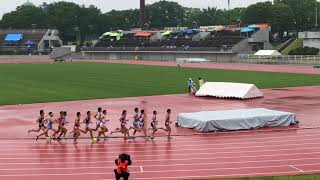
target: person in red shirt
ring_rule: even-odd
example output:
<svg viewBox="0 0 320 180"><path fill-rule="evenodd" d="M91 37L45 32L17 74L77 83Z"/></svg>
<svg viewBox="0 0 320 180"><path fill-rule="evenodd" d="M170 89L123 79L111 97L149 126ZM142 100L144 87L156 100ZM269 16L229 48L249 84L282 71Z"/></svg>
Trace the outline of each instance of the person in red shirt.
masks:
<svg viewBox="0 0 320 180"><path fill-rule="evenodd" d="M117 169L114 169L115 176L116 180L120 180L121 176L123 179L124 180L128 180L128 179L130 175L130 174L128 170L128 165L129 167L132 163L132 162L129 155L125 154L120 154L118 159L115 160L115 164L117 165Z"/></svg>

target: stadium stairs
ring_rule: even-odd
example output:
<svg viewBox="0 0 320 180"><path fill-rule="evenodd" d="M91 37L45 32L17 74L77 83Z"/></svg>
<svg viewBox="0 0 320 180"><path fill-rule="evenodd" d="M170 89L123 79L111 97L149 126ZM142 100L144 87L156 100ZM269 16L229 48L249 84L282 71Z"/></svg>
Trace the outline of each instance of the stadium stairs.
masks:
<svg viewBox="0 0 320 180"><path fill-rule="evenodd" d="M278 50L278 52L282 53L285 49L291 45L296 39L295 38L291 38L285 42Z"/></svg>

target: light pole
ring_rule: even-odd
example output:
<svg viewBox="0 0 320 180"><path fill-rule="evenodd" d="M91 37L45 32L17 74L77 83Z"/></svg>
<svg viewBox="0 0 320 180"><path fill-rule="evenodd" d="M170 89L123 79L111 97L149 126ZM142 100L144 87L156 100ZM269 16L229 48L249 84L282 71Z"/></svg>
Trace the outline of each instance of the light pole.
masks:
<svg viewBox="0 0 320 180"><path fill-rule="evenodd" d="M317 30L318 27L318 1L316 0L316 18L315 16L316 23L315 26Z"/></svg>
<svg viewBox="0 0 320 180"><path fill-rule="evenodd" d="M140 27L142 30L146 27L144 27L145 23L145 0L140 0Z"/></svg>

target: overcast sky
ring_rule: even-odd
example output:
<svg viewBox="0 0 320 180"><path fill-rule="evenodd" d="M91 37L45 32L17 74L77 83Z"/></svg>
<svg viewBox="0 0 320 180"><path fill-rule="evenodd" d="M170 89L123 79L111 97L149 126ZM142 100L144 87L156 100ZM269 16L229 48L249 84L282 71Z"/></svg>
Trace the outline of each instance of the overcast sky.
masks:
<svg viewBox="0 0 320 180"><path fill-rule="evenodd" d="M139 0L64 0L66 1L75 2L75 3L88 5L92 4L98 7L104 12L106 12L112 9L123 9L138 8L139 6ZM221 8L227 8L227 0L171 0L177 2L184 6L190 7L203 8L210 6ZM0 0L1 7L0 8L0 18L5 13L13 10L18 6L22 4L28 0ZM266 1L268 0L231 0L231 8L236 7L243 7L256 2ZM30 0L30 2L31 2L38 6L44 2L50 3L60 1L58 0ZM155 2L160 0L146 0L146 3L149 4Z"/></svg>

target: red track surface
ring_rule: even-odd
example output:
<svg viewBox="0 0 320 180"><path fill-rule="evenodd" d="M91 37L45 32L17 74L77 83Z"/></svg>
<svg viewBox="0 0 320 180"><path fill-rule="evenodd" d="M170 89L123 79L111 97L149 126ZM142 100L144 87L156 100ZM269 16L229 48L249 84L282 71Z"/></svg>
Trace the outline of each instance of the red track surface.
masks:
<svg viewBox="0 0 320 180"><path fill-rule="evenodd" d="M320 69L313 68L313 66L307 65L276 65L254 64L244 64L224 63L180 63L181 67L200 68L218 69L237 70L259 71L268 72L283 72L292 73L313 74L320 74ZM85 62L98 62L111 63L134 64L146 65L165 66L177 66L177 63L172 61L149 61L137 60L139 61L131 60L74 60L72 61ZM26 59L19 59L15 60L0 60L0 64L27 63L50 63L51 61L44 59L32 59L34 60Z"/></svg>
<svg viewBox="0 0 320 180"><path fill-rule="evenodd" d="M149 97L80 101L56 103L8 106L0 106L0 138L0 180L18 180L27 179L38 180L42 179L51 180L55 179L100 180L113 178L114 159L120 152L126 152L132 155L134 164L131 168L132 179L180 179L214 177L230 177L320 173L320 137L318 128L319 124L319 101L320 87L305 87L301 88L276 89L264 90L266 98L245 101L202 98L195 98L187 95L153 96ZM71 140L60 143L47 144L42 140L36 142L31 139L20 139L26 137L34 137L26 134L26 130L35 126L34 121L40 108L57 113L61 109L69 111L69 120L73 120L73 115L78 111L94 110L99 106L109 109L109 116L112 121L108 126L111 130L118 126L117 119L122 109L131 110L135 107L146 108L148 115L156 108L159 112L160 125L163 125L163 118L166 108L173 108L173 120L177 113L204 110L233 109L238 108L263 107L295 112L301 120L300 126L285 128L275 128L250 131L202 134L183 128L173 128L174 134L183 136L175 136L169 143L161 132L155 140L147 142L141 138L125 141L119 138L110 138L104 142L91 145L88 139L82 139L78 145L73 145Z"/></svg>
<svg viewBox="0 0 320 180"><path fill-rule="evenodd" d="M207 63L178 63L182 66L180 67L201 68L217 69L238 70L258 71L269 72L284 72L291 73L314 74L320 74L320 69L316 69L309 65L299 65L301 66L293 65L277 65L255 64L246 64L224 63L216 63L208 62L210 63L205 62ZM75 60L73 61L88 62L101 62L112 63L135 64L148 65L163 66L177 66L177 63L173 61L150 61L136 60L138 61L132 60Z"/></svg>
<svg viewBox="0 0 320 180"><path fill-rule="evenodd" d="M257 176L305 174L320 173L320 136L319 129L320 87L303 87L299 88L273 89L264 90L265 98L244 101L238 100L202 98L197 98L186 95L175 95L112 99L24 105L0 106L0 180L44 180L96 180L113 179L114 160L119 153L126 152L132 155L133 164L130 169L132 179L183 179ZM149 116L155 108L159 113L159 122L162 126L166 108L171 108L173 112L173 121L178 113L205 110L216 110L261 107L293 112L297 114L301 122L299 126L284 128L275 128L247 131L203 134L187 129L173 127L173 134L175 135L171 141L167 141L162 131L154 141L146 141L141 138L125 141L119 138L110 138L103 142L91 145L89 139L81 139L78 145L73 145L71 140L63 141L59 143L46 144L43 139L36 142L28 138L33 138L32 134L26 135L27 129L36 127L34 122L39 110L52 111L56 114L61 110L67 110L69 114L69 121L73 121L74 114L80 110L83 114L88 110L95 111L100 106L109 110L109 117L112 121L108 124L109 130L118 127L117 120L122 110L127 109L130 114L134 107L145 108ZM299 69L308 67L295 67Z"/></svg>

